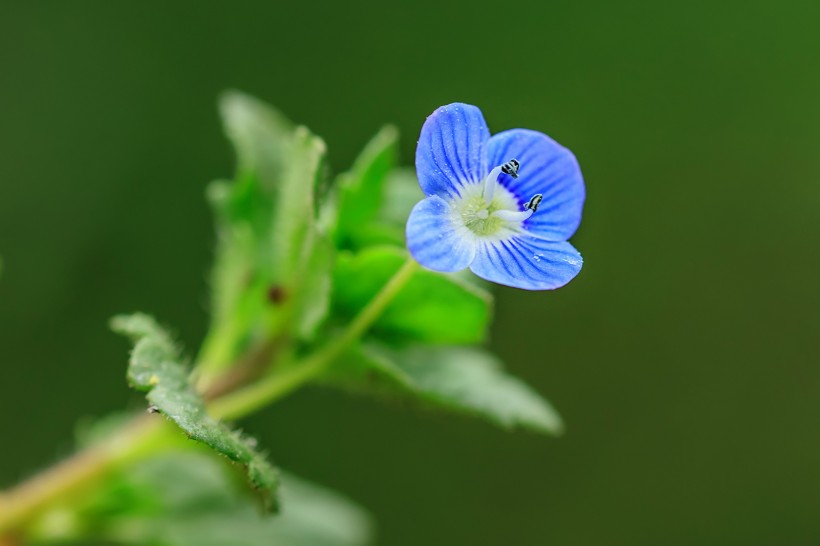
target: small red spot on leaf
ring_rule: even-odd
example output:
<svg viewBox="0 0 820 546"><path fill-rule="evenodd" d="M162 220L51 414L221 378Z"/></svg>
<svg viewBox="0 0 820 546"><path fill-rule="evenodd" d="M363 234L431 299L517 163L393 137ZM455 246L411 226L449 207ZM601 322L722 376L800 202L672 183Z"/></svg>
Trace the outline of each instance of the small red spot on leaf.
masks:
<svg viewBox="0 0 820 546"><path fill-rule="evenodd" d="M281 304L285 301L286 297L286 293L283 287L278 285L273 285L268 289L267 296L269 301L275 304Z"/></svg>

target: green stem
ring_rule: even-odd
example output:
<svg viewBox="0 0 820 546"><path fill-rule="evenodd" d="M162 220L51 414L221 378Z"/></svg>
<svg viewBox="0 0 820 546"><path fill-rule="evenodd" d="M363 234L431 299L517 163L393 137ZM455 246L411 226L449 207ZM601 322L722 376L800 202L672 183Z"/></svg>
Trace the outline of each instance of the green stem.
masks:
<svg viewBox="0 0 820 546"><path fill-rule="evenodd" d="M418 263L409 257L400 268L350 323L344 331L330 343L301 362L279 373L267 377L245 388L214 401L209 407L209 411L214 417L226 419L235 419L251 413L288 394L320 374L345 350L368 330L411 277L418 267Z"/></svg>
<svg viewBox="0 0 820 546"><path fill-rule="evenodd" d="M166 444L162 439L174 429L160 416L142 415L135 418L104 440L78 453L7 492L0 492L0 544L14 531L23 527L41 512L55 503L70 499L75 494L91 487L110 472L159 449ZM214 417L229 419L242 417L288 394L320 373L346 349L366 332L411 277L419 265L410 258L403 265L339 336L327 345L301 362L280 373L266 377L254 384L214 400L207 408Z"/></svg>
<svg viewBox="0 0 820 546"><path fill-rule="evenodd" d="M86 487L90 487L97 479L110 471L147 453L154 452L164 436L170 429L165 424L163 419L156 419L146 414L132 420L116 433L87 449L80 452L7 492L0 493L0 538L5 533L20 527L41 511L56 502L66 500L72 495Z"/></svg>

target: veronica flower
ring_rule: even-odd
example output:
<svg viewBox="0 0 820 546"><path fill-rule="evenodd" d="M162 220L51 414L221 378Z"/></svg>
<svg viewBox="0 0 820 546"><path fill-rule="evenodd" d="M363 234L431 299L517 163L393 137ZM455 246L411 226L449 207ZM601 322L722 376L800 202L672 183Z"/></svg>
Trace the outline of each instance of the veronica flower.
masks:
<svg viewBox="0 0 820 546"><path fill-rule="evenodd" d="M582 265L581 255L567 240L574 234L580 222L585 194L584 184L578 163L571 152L542 133L524 129L513 129L491 136L481 111L475 106L457 103L438 108L424 123L416 151L416 167L420 186L427 197L415 206L407 222L407 245L414 258L422 265L430 269L445 272L459 271L468 267L478 276L496 283L529 290L553 289L564 285L577 275Z"/></svg>

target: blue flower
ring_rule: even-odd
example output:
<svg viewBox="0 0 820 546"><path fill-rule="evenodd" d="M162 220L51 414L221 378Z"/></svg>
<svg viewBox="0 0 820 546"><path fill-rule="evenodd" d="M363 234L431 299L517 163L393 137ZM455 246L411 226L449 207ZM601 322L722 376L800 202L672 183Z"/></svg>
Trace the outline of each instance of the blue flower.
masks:
<svg viewBox="0 0 820 546"><path fill-rule="evenodd" d="M481 111L475 106L455 103L440 108L427 118L420 135L416 155L416 168L420 185L427 197L415 206L408 220L406 231L408 248L415 259L429 269L445 272L459 271L468 267L478 276L496 283L529 290L555 289L568 283L581 269L582 259L577 250L567 241L579 227L585 195L585 189L579 166L573 154L544 134L527 129L513 129L491 136Z"/></svg>

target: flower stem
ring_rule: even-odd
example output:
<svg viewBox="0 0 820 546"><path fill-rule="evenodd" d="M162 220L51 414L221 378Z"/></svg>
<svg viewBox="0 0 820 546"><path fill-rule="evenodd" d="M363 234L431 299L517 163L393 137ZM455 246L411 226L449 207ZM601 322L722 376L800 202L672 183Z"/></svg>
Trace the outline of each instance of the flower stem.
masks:
<svg viewBox="0 0 820 546"><path fill-rule="evenodd" d="M409 257L405 262L374 297L350 323L346 329L330 343L298 363L281 372L267 377L249 386L214 401L209 407L209 411L214 417L226 419L235 419L254 412L267 404L288 394L320 374L345 350L366 332L407 282L418 268L418 263Z"/></svg>

